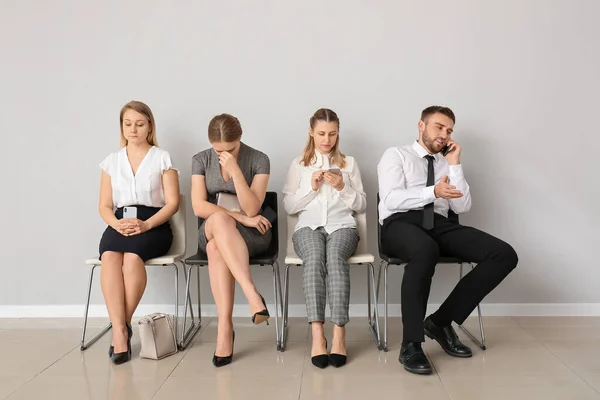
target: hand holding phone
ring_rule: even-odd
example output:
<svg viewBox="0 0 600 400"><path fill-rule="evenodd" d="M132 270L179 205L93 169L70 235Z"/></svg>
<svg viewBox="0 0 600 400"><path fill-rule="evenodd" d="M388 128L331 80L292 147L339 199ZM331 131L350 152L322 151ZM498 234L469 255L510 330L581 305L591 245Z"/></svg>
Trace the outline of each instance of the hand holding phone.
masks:
<svg viewBox="0 0 600 400"><path fill-rule="evenodd" d="M332 187L338 191L341 191L344 187L344 183L342 174L340 169L338 168L330 168L324 176L325 181L331 185Z"/></svg>
<svg viewBox="0 0 600 400"><path fill-rule="evenodd" d="M325 171L321 170L320 170L313 172L311 179L311 186L313 191L318 191L320 188L324 180L323 176L324 176Z"/></svg>
<svg viewBox="0 0 600 400"><path fill-rule="evenodd" d="M444 157L451 151L453 150L453 147L451 145L447 145L442 148L441 152Z"/></svg>
<svg viewBox="0 0 600 400"><path fill-rule="evenodd" d="M441 153L447 160L450 165L456 165L460 164L460 158L461 148L459 144L451 140L443 149L442 147Z"/></svg>

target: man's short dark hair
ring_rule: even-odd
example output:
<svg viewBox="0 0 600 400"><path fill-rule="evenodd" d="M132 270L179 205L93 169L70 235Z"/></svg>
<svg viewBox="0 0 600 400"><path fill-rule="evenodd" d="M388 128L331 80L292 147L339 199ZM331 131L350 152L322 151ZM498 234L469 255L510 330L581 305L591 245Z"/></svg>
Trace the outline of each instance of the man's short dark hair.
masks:
<svg viewBox="0 0 600 400"><path fill-rule="evenodd" d="M421 120L424 121L430 116L434 114L439 113L444 115L451 119L454 123L456 123L455 116L454 112L449 108L448 107L440 106L430 106L423 110L421 116Z"/></svg>

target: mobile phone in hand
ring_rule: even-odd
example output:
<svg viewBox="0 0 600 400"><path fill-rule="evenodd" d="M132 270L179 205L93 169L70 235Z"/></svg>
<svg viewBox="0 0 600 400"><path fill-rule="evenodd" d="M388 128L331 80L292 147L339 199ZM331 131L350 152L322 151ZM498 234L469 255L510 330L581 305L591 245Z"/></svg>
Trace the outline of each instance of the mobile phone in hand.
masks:
<svg viewBox="0 0 600 400"><path fill-rule="evenodd" d="M339 175L341 174L341 170L339 168L333 167L334 168L329 168L329 170L328 171L335 174Z"/></svg>
<svg viewBox="0 0 600 400"><path fill-rule="evenodd" d="M123 218L125 219L134 218L132 219L137 219L137 208L135 207L129 206L123 208Z"/></svg>
<svg viewBox="0 0 600 400"><path fill-rule="evenodd" d="M453 147L449 146L451 145L446 145L446 146L442 148L441 152L444 157L451 151L452 151Z"/></svg>

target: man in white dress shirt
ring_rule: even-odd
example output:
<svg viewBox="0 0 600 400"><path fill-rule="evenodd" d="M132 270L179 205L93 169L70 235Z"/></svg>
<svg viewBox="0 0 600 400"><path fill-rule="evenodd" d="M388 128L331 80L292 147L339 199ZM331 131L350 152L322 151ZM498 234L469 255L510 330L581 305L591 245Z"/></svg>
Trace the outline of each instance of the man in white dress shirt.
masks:
<svg viewBox="0 0 600 400"><path fill-rule="evenodd" d="M399 359L407 371L419 374L431 374L431 366L421 347L425 335L437 341L448 355L459 357L471 357L472 353L468 347L461 343L451 325L453 321L461 325L479 303L516 267L518 260L517 254L511 246L503 241L477 229L460 225L451 215L467 212L471 206L470 190L464 176L460 158L461 148L451 137L455 122L455 114L448 107L432 106L423 110L418 126L420 139L407 146L387 148L378 166L379 193L380 197L379 210L383 253L407 261L401 288L401 300L403 327L403 340ZM426 309L432 279L440 254L457 257L465 261L477 263L477 267L463 278L436 312L425 319Z"/></svg>

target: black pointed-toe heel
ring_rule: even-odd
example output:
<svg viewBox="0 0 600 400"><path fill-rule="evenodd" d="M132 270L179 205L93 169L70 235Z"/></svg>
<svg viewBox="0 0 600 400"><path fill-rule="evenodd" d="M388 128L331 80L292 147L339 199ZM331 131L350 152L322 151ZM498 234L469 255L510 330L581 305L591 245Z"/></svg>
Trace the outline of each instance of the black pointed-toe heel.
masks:
<svg viewBox="0 0 600 400"><path fill-rule="evenodd" d="M131 341L133 334L132 328L130 324L128 323L126 323L127 328L128 332L128 346L130 349L131 345ZM113 357L112 356L114 352L114 347L111 345L110 345L108 353L109 357Z"/></svg>
<svg viewBox="0 0 600 400"><path fill-rule="evenodd" d="M329 357L327 353L323 354L322 354L311 357L311 361L313 365L317 367L322 369L328 366L329 364ZM326 339L326 349L328 344Z"/></svg>
<svg viewBox="0 0 600 400"><path fill-rule="evenodd" d="M255 313L252 317L252 322L257 325L262 323L263 322L267 322L267 326L269 324L268 320L270 317L269 311L268 311L265 300L262 295L259 296L261 297L264 307L265 305L265 309L259 312Z"/></svg>
<svg viewBox="0 0 600 400"><path fill-rule="evenodd" d="M333 366L337 368L338 368L346 364L347 359L346 355L337 354L332 352L329 356L329 363Z"/></svg>
<svg viewBox="0 0 600 400"><path fill-rule="evenodd" d="M222 367L231 363L232 361L233 355L233 351L235 339L235 331L233 331L232 346L232 351L231 355L223 357L217 356L216 355L216 351L213 355L212 362L215 367Z"/></svg>
<svg viewBox="0 0 600 400"><path fill-rule="evenodd" d="M111 357L112 362L116 365L122 364L131 360L131 346L129 340L128 342L128 347L126 352L117 353L113 353Z"/></svg>

